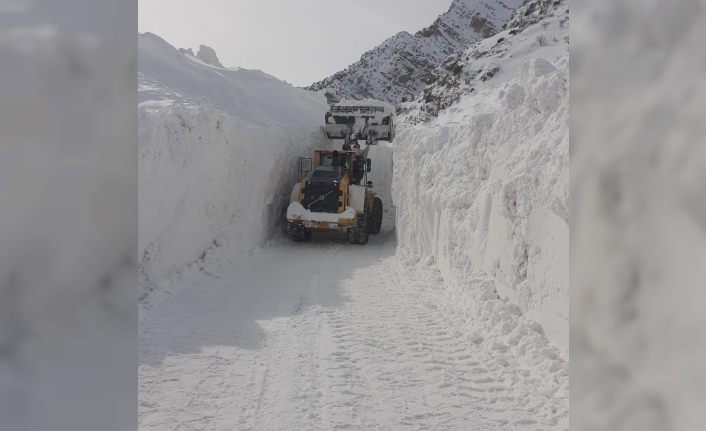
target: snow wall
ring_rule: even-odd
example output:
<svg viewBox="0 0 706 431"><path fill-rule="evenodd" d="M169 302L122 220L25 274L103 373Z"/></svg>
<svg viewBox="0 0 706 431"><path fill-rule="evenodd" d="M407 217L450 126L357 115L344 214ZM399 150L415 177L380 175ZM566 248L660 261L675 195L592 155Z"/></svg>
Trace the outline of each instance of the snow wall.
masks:
<svg viewBox="0 0 706 431"><path fill-rule="evenodd" d="M323 96L295 88L260 71L221 68L206 64L187 54L181 53L157 36L147 33L139 35L139 243L141 295L154 288L156 283L188 264L203 258L210 248L229 245L243 252L263 244L278 227L297 173L297 156L310 156L313 148L327 145L321 127L327 105Z"/></svg>
<svg viewBox="0 0 706 431"><path fill-rule="evenodd" d="M706 429L706 366L706 316L704 312L706 268L706 146L704 142L706 102L706 7L698 1L648 3L631 0L623 1L576 2L575 24L572 34L572 176L571 396L572 430L611 430L680 431Z"/></svg>
<svg viewBox="0 0 706 431"><path fill-rule="evenodd" d="M135 278L137 239L135 84L136 60L133 30L137 13L137 2L98 2L83 0L47 1L0 1L0 53L2 73L0 87L0 430L89 430L120 431L135 428L135 412L137 352L136 345L137 318Z"/></svg>
<svg viewBox="0 0 706 431"><path fill-rule="evenodd" d="M499 316L503 313L487 313L488 308L501 307L508 302L518 306L523 314L558 347L562 355L568 360L569 209L568 51L553 64L530 50L521 60L518 52L502 69L508 79L485 87L462 99L431 122L399 126L394 149L393 199L397 209L398 250L429 264L438 264L444 278L469 305L469 310L481 319L485 316Z"/></svg>

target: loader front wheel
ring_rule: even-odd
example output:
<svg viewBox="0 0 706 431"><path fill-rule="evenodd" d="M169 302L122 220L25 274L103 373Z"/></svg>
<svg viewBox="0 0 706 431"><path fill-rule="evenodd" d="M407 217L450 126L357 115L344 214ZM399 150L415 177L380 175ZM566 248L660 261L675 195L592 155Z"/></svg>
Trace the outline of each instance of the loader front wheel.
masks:
<svg viewBox="0 0 706 431"><path fill-rule="evenodd" d="M368 241L367 220L367 216L364 214L358 214L356 217L356 222L354 226L347 229L347 239L350 244L366 244Z"/></svg>
<svg viewBox="0 0 706 431"><path fill-rule="evenodd" d="M289 239L293 241L300 242L307 242L311 240L312 231L308 230L301 225L292 222L288 222L287 231Z"/></svg>

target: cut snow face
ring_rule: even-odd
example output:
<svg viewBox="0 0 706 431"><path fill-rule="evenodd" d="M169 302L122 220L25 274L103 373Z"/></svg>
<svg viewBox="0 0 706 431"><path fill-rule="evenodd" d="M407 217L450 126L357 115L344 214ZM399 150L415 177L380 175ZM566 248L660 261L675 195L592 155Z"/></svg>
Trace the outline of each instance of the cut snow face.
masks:
<svg viewBox="0 0 706 431"><path fill-rule="evenodd" d="M135 74L135 3L81 0L51 1L1 0L0 5L0 53L2 73L0 83L0 430L87 430L118 431L134 428L135 383L135 266L137 245L134 82Z"/></svg>
<svg viewBox="0 0 706 431"><path fill-rule="evenodd" d="M609 429L613 430L682 431L706 429L706 366L706 312L706 246L706 155L704 114L706 110L706 51L703 46L706 36L703 1L650 2L628 0L617 2L583 2L572 32L572 63L571 164L572 187L571 340L572 425L581 430Z"/></svg>
<svg viewBox="0 0 706 431"><path fill-rule="evenodd" d="M177 50L155 35L142 33L139 37L139 215L140 219L139 244L142 295L158 287L168 275L203 257L213 249L228 243L243 251L262 245L277 228L282 219L292 185L296 180L297 156L310 156L313 148L324 148L328 145L320 129L327 107L323 97L291 86L259 71L215 67Z"/></svg>
<svg viewBox="0 0 706 431"><path fill-rule="evenodd" d="M397 211L397 230L400 249L437 264L454 287L479 300L470 309L481 307L487 295L494 295L518 305L527 318L536 320L564 357L568 357L568 233L569 158L568 143L568 44L563 36L569 31L565 20L567 9L561 2L542 19L513 34L511 29L469 47L457 75L496 68L496 73L484 80L438 82L427 88L436 100L447 103L436 118L427 111L429 103L422 99L408 105L399 125L394 154L393 198ZM470 282L480 274L489 281L488 288L476 290ZM536 44L537 35L544 35L551 41L547 44ZM484 54L477 56L471 54L482 49Z"/></svg>

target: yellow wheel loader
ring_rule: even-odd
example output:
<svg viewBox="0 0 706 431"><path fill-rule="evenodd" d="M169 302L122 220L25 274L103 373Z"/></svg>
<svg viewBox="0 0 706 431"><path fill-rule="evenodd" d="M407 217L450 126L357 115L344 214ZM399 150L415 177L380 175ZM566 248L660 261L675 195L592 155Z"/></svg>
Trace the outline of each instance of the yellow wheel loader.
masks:
<svg viewBox="0 0 706 431"><path fill-rule="evenodd" d="M392 141L394 134L391 109L383 104L366 105L358 104L334 104L325 116L327 136L331 139L344 139L342 150L316 150L313 158L299 158L299 181L294 185L286 215L288 237L295 241L309 241L313 231L346 229L348 242L352 244L367 244L369 234L380 233L383 214L382 200L375 193L372 182L367 180L367 174L371 169L371 160L367 157L369 148L380 140ZM365 140L365 148L361 150L358 140Z"/></svg>

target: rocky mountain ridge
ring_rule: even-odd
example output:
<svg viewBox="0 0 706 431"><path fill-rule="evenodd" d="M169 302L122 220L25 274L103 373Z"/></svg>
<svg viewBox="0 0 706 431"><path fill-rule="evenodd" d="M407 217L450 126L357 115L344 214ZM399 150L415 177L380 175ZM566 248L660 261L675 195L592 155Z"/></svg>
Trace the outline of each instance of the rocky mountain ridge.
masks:
<svg viewBox="0 0 706 431"><path fill-rule="evenodd" d="M431 73L447 57L461 52L473 43L497 33L511 17L514 10L521 4L521 0L454 0L447 11L436 19L430 26L415 33L401 32L391 37L378 46L363 54L360 60L341 71L308 87L309 90L324 92L329 100L372 98L394 103L412 100L418 96L424 88Z"/></svg>
<svg viewBox="0 0 706 431"><path fill-rule="evenodd" d="M398 113L405 113L408 120L415 122L431 118L437 115L439 111L450 107L464 95L472 93L485 86L494 84L507 72L508 76L513 76L518 58L524 58L529 51L534 55L542 55L550 63L561 56L562 51L568 50L569 36L569 9L567 0L525 0L515 11L503 30L468 47L464 51L447 57L440 66L429 72L426 84L420 96L410 103L403 103Z"/></svg>

